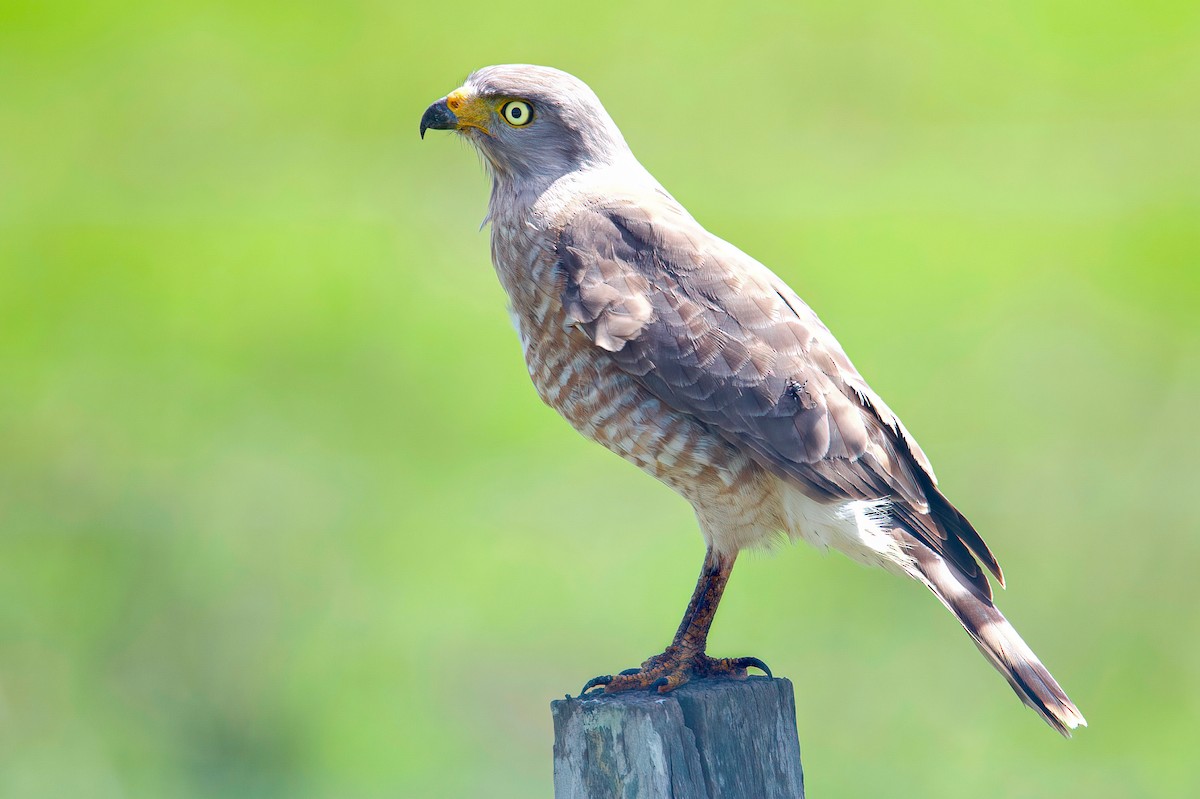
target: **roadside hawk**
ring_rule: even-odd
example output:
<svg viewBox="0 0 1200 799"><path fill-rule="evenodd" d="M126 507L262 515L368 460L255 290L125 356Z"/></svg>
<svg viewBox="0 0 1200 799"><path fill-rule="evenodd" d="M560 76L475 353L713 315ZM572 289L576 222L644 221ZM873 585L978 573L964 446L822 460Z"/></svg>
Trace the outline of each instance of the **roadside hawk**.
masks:
<svg viewBox="0 0 1200 799"><path fill-rule="evenodd" d="M419 129L455 130L479 149L493 181L488 213L493 264L507 294L530 376L541 398L579 431L667 484L692 504L708 549L697 586L672 644L636 669L587 682L608 692L644 689L666 692L694 678L718 675L744 676L748 667L766 668L757 658L711 658L705 652L708 631L738 552L786 534L922 582L956 616L981 651L1027 704L1064 736L1086 720L993 603L987 572L1004 585L998 561L968 520L941 493L929 461L906 428L859 374L830 332L795 292L766 267L705 229L640 165L596 95L580 80L557 69L507 64L477 70L462 86L426 109Z"/></svg>

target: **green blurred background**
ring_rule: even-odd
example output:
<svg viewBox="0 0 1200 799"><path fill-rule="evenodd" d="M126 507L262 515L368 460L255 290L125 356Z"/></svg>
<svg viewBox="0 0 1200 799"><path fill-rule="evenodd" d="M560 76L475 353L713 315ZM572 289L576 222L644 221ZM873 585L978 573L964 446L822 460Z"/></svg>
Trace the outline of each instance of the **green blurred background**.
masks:
<svg viewBox="0 0 1200 799"><path fill-rule="evenodd" d="M6 3L0 6L0 797L550 797L550 700L661 649L676 626L703 554L687 504L636 470L579 437L535 398L480 233L487 182L469 147L445 134L417 140L420 113L480 65L518 60L575 72L597 90L643 161L703 223L773 267L813 305L935 461L943 486L993 544L1011 581L1001 604L1093 724L1065 743L1020 704L943 609L921 588L803 548L742 559L713 632L713 652L758 655L794 681L810 796L1179 796L1200 794L1200 603L1197 599L1197 408L1200 384L1200 7L1195 2L803 3L734 10L729 4L281 3Z"/></svg>

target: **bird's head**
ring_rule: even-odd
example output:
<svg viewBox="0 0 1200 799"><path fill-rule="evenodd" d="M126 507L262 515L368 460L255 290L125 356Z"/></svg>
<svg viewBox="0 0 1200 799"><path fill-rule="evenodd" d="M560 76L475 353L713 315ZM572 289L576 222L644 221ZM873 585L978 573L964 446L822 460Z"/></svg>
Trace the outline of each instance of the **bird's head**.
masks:
<svg viewBox="0 0 1200 799"><path fill-rule="evenodd" d="M422 138L427 129L453 130L472 141L498 179L552 179L579 169L610 164L630 154L619 130L592 90L578 79L557 69L528 65L503 65L482 68L473 73L461 87L431 105L422 116L420 127Z"/></svg>

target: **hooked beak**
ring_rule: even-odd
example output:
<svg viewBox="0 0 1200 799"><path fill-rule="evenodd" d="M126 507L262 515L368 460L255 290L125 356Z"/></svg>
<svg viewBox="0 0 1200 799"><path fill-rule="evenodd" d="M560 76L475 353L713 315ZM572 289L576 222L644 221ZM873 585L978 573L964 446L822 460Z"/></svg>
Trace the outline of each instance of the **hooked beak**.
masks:
<svg viewBox="0 0 1200 799"><path fill-rule="evenodd" d="M427 129L444 130L452 130L458 128L459 121L454 112L450 110L446 98L442 99L432 104L424 113L420 122L420 133L422 140Z"/></svg>

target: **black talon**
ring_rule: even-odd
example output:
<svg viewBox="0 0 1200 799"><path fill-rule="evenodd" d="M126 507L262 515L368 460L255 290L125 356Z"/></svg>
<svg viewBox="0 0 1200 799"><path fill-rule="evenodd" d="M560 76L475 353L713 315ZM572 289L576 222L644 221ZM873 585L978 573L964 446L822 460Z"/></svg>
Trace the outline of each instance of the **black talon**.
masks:
<svg viewBox="0 0 1200 799"><path fill-rule="evenodd" d="M667 677L660 677L652 683L649 687L649 691L653 693L659 693L658 689L662 686L667 685L669 681Z"/></svg>
<svg viewBox="0 0 1200 799"><path fill-rule="evenodd" d="M612 675L602 675L590 679L582 688L579 696L582 697L591 689L598 686L605 686L612 682L614 678Z"/></svg>
<svg viewBox="0 0 1200 799"><path fill-rule="evenodd" d="M738 659L738 667L741 668L752 666L764 672L769 679L773 679L773 675L769 667L761 660L755 657L744 657Z"/></svg>
<svg viewBox="0 0 1200 799"><path fill-rule="evenodd" d="M639 668L631 668L619 672L619 676L628 676L637 674L642 670Z"/></svg>

